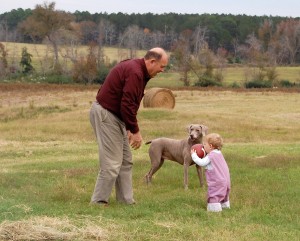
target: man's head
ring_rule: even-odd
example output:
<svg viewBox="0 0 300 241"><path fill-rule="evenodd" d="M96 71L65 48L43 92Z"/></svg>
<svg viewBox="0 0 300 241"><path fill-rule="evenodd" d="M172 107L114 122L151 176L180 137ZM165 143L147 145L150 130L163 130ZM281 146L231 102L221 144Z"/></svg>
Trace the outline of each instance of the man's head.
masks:
<svg viewBox="0 0 300 241"><path fill-rule="evenodd" d="M157 47L149 50L144 57L145 62L147 70L151 78L156 76L157 73L163 72L168 63L168 57L167 53L161 48Z"/></svg>

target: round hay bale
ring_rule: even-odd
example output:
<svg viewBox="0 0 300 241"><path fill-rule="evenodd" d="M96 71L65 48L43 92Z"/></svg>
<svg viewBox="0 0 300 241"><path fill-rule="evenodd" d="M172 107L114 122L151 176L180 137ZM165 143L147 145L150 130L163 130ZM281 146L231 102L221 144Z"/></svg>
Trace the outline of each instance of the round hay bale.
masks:
<svg viewBox="0 0 300 241"><path fill-rule="evenodd" d="M146 108L162 108L173 109L175 106L175 98L171 90L164 88L152 88L148 90L147 90L144 96L143 102L143 106Z"/></svg>

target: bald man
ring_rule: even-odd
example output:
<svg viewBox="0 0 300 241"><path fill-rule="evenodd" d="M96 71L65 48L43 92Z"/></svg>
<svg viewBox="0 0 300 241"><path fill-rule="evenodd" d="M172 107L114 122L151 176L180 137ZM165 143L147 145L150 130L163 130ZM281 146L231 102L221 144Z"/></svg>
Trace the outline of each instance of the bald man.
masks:
<svg viewBox="0 0 300 241"><path fill-rule="evenodd" d="M157 48L150 49L143 58L137 59L131 59L122 61L113 68L111 70L98 92L96 96L96 100L92 105L90 112L90 121L96 135L98 146L100 167L91 201L92 203L102 205L108 205L113 186L115 186L117 201L126 204L134 204L132 184L132 155L130 146L136 150L141 146L143 139L138 125L137 116L137 112L144 94L144 90L148 81L159 73L163 72L168 63L168 57L165 51L161 48Z"/></svg>

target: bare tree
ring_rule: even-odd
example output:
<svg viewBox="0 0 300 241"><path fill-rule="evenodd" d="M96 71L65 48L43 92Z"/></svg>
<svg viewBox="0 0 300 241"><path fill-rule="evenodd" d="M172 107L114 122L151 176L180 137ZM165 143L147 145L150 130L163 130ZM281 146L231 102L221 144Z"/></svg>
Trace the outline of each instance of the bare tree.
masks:
<svg viewBox="0 0 300 241"><path fill-rule="evenodd" d="M155 31L157 32L152 32L151 35L152 39L151 37L152 42L149 42L149 47L152 46L164 46L164 45L166 41L166 34L159 31Z"/></svg>
<svg viewBox="0 0 300 241"><path fill-rule="evenodd" d="M195 30L193 34L192 39L194 47L194 56L198 56L202 49L206 48L207 43L206 41L207 35L206 37L207 32L207 28L206 27L202 27L199 25L198 25Z"/></svg>
<svg viewBox="0 0 300 241"><path fill-rule="evenodd" d="M282 50L283 51L288 52L289 57L289 61L290 65L295 63L296 55L299 54L300 50L300 20L290 19L289 20L283 21L277 25L276 34L276 39L279 43Z"/></svg>
<svg viewBox="0 0 300 241"><path fill-rule="evenodd" d="M232 43L234 51L234 57L237 57L237 53L239 44L239 42L237 38L233 38L231 43Z"/></svg>
<svg viewBox="0 0 300 241"><path fill-rule="evenodd" d="M0 41L4 41L7 42L8 40L8 27L7 22L8 21L4 20L0 22Z"/></svg>
<svg viewBox="0 0 300 241"><path fill-rule="evenodd" d="M97 46L97 44L95 43L90 43L88 47L88 55L85 57L80 57L78 61L74 64L73 69L73 78L75 82L90 84L96 79L97 75L97 60L95 54Z"/></svg>
<svg viewBox="0 0 300 241"><path fill-rule="evenodd" d="M81 40L81 43L86 45L87 44L91 42L96 41L98 36L98 28L97 24L92 21L83 21L77 24L79 25L77 28L79 36Z"/></svg>
<svg viewBox="0 0 300 241"><path fill-rule="evenodd" d="M136 25L131 25L133 26L129 26L121 36L119 46L124 46L129 49L129 58L133 58L136 57L136 52L141 43L141 40L143 35L143 31Z"/></svg>
<svg viewBox="0 0 300 241"><path fill-rule="evenodd" d="M262 44L262 50L266 52L269 48L269 46L273 37L273 24L271 19L265 19L263 23L258 30L258 37Z"/></svg>
<svg viewBox="0 0 300 241"><path fill-rule="evenodd" d="M173 51L173 55L175 59L175 63L177 68L181 74L181 79L186 87L190 85L190 80L188 77L189 72L193 69L192 64L193 66L193 60L191 52L191 41L193 32L190 30L186 30L181 33L178 42L177 42Z"/></svg>
<svg viewBox="0 0 300 241"><path fill-rule="evenodd" d="M8 54L6 50L4 45L0 42L0 77L2 77L6 76L8 69L7 71L8 66L7 55Z"/></svg>
<svg viewBox="0 0 300 241"><path fill-rule="evenodd" d="M197 57L200 64L200 65L204 67L204 71L201 74L202 75L211 78L213 78L213 71L216 60L214 53L209 49L208 44L206 44L201 50ZM201 79L201 77L199 77L197 78ZM198 74L198 76L200 76L200 74Z"/></svg>
<svg viewBox="0 0 300 241"><path fill-rule="evenodd" d="M105 19L101 19L101 20L98 25L98 29L102 29L100 30L103 31L103 40L104 44L111 45L109 46L116 44L117 39L117 35L116 26L109 21Z"/></svg>
<svg viewBox="0 0 300 241"><path fill-rule="evenodd" d="M249 35L248 36L245 42L247 47L243 49L241 47L240 51L242 50L246 51L244 53L244 56L246 56L250 63L251 64L255 66L260 64L262 60L262 44L260 40L256 37L254 33L253 33Z"/></svg>
<svg viewBox="0 0 300 241"><path fill-rule="evenodd" d="M25 20L21 23L20 28L23 33L28 35L35 40L42 39L46 38L50 43L53 49L54 57L54 68L59 67L59 45L61 37L64 32L63 30L70 30L71 26L70 24L73 19L72 15L64 12L55 10L55 4L56 3L52 2L48 4L46 2L42 5L37 4L31 16L30 16Z"/></svg>
<svg viewBox="0 0 300 241"><path fill-rule="evenodd" d="M190 84L189 73L192 72L197 76L197 83L201 85L210 85L214 84L215 80L221 81L223 77L222 76L222 69L214 77L213 73L213 69L216 62L216 58L213 52L209 49L208 44L206 41L206 28L201 28L199 25L193 33L191 30L186 30L181 33L178 41L173 52L174 52L174 57L176 61L176 65L178 69L182 75L182 80L185 86L189 86ZM223 64L221 57L219 59L219 65Z"/></svg>

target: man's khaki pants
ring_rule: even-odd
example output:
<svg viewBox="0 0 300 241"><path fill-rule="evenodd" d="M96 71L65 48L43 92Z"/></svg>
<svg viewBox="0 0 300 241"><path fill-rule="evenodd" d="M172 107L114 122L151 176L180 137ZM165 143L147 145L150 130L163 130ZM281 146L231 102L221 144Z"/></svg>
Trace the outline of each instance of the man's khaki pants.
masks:
<svg viewBox="0 0 300 241"><path fill-rule="evenodd" d="M97 139L99 154L100 169L99 171L91 201L94 202L108 202L114 185L115 185L116 197L117 201L129 204L134 203L132 184L132 156L127 136L125 125L121 120L107 110L102 107L98 102L93 102L90 112L90 121L95 133Z"/></svg>

